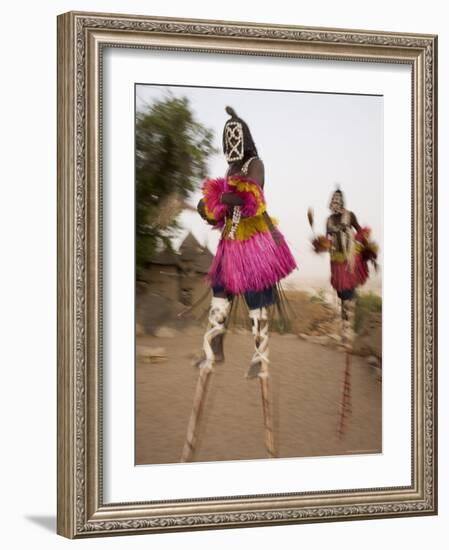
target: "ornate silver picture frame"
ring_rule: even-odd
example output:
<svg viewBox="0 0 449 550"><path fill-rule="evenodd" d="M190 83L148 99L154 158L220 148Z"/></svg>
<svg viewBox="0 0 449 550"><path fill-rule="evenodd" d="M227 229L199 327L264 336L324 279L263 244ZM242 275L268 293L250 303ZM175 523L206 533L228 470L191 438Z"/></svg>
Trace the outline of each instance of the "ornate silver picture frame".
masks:
<svg viewBox="0 0 449 550"><path fill-rule="evenodd" d="M433 35L302 27L242 22L229 22L108 14L71 12L58 16L58 408L57 533L68 538L330 521L428 515L437 514L437 38ZM203 498L154 498L150 486L145 501L107 502L104 497L105 480L103 435L106 411L103 406L103 381L105 364L103 350L104 275L103 254L103 91L103 58L107 48L140 51L200 52L205 55L238 55L248 61L255 58L324 60L330 63L338 62L399 64L410 67L411 105L411 204L400 204L411 213L411 264L406 270L412 281L411 311L402 312L410 318L412 347L405 356L410 356L411 445L408 451L411 483L407 485L366 487L273 493L262 489L257 494L208 496ZM129 357L130 373L135 358Z"/></svg>

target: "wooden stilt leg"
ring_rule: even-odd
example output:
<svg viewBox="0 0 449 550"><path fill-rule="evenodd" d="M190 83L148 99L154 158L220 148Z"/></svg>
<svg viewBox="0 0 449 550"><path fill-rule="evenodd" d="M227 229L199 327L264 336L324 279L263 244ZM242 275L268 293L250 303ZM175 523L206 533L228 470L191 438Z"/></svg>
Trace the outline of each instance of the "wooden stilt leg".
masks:
<svg viewBox="0 0 449 550"><path fill-rule="evenodd" d="M191 458L194 452L196 444L197 434L201 414L206 396L212 370L211 366L205 366L200 368L200 372L195 392L192 410L188 425L186 439L182 453L181 462L188 462Z"/></svg>
<svg viewBox="0 0 449 550"><path fill-rule="evenodd" d="M346 427L346 420L352 410L351 403L351 361L352 355L348 349L345 353L345 366L344 377L342 385L342 390L340 406L340 410L338 426L338 433L340 439L343 435Z"/></svg>
<svg viewBox="0 0 449 550"><path fill-rule="evenodd" d="M273 431L273 421L271 404L271 400L269 379L268 366L264 364L264 367L259 375L261 390L264 421L265 435L265 441L267 452L269 458L275 458L276 456Z"/></svg>
<svg viewBox="0 0 449 550"><path fill-rule="evenodd" d="M268 457L272 458L276 457L273 430L273 420L271 402L271 396L269 380L269 371L268 367L269 361L268 357L269 353L268 342L268 323L267 312L265 308L250 310L250 315L255 343L255 350L246 378L259 378L261 391L265 436L265 441Z"/></svg>
<svg viewBox="0 0 449 550"><path fill-rule="evenodd" d="M355 303L352 298L351 300L341 300L342 326L342 338L345 349L345 367L342 388L339 419L337 431L340 439L344 434L346 426L346 421L352 409L351 402L351 371L352 351L354 336L354 315Z"/></svg>
<svg viewBox="0 0 449 550"><path fill-rule="evenodd" d="M230 304L228 300L224 298L213 297L209 314L209 326L204 336L203 343L204 358L199 365L200 372L196 387L191 414L188 425L186 439L181 456L181 462L186 462L190 460L195 450L197 433L203 406L206 396L211 372L213 370L215 358L211 343L215 337L223 334L225 330L225 321L230 309Z"/></svg>

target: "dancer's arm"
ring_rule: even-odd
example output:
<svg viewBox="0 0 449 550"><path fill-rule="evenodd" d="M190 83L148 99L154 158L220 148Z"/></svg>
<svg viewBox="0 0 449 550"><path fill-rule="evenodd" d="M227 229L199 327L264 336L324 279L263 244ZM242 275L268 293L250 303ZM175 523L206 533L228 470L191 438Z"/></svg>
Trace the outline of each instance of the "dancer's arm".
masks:
<svg viewBox="0 0 449 550"><path fill-rule="evenodd" d="M328 217L326 221L325 234L326 237L329 237L331 235L330 222L330 217Z"/></svg>
<svg viewBox="0 0 449 550"><path fill-rule="evenodd" d="M360 231L361 227L354 213L352 211L351 213L351 224L355 229L357 232Z"/></svg>
<svg viewBox="0 0 449 550"><path fill-rule="evenodd" d="M368 226L362 227L360 226L354 213L351 212L351 222L352 226L356 229L356 235L355 237L359 244L362 248L361 253L363 257L366 261L371 261L376 271L377 271L378 267L377 265L378 247L377 243L371 239L371 230Z"/></svg>
<svg viewBox="0 0 449 550"><path fill-rule="evenodd" d="M222 204L225 204L229 206L241 206L244 204L244 200L234 192L226 192L221 195L221 199L220 200Z"/></svg>
<svg viewBox="0 0 449 550"><path fill-rule="evenodd" d="M217 221L210 218L206 215L204 200L200 199L197 205L197 210L201 217L207 222L211 225L216 225Z"/></svg>
<svg viewBox="0 0 449 550"><path fill-rule="evenodd" d="M248 177L255 181L259 184L262 189L264 188L264 165L261 159L255 157L250 163L248 169Z"/></svg>
<svg viewBox="0 0 449 550"><path fill-rule="evenodd" d="M312 241L312 245L315 252L318 253L329 252L331 248L331 240L330 236L332 232L331 230L330 217L329 217L326 222L325 232L324 235L316 235Z"/></svg>

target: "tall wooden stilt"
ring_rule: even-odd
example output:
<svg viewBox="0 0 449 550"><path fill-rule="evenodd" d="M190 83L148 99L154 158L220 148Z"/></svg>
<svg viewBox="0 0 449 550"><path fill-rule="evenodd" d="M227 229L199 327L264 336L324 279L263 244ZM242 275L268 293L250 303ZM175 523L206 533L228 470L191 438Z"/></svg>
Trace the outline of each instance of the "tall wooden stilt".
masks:
<svg viewBox="0 0 449 550"><path fill-rule="evenodd" d="M230 302L224 298L214 297L210 307L208 328L203 339L203 347L204 357L198 364L200 371L195 391L192 409L187 429L186 439L181 456L181 462L187 462L192 458L196 445L198 428L204 403L207 393L210 377L214 367L215 357L212 345L213 339L225 333L225 322L230 310Z"/></svg>
<svg viewBox="0 0 449 550"><path fill-rule="evenodd" d="M337 429L339 438L343 437L346 427L346 422L347 418L352 411L351 398L351 374L352 352L354 337L354 324L355 304L354 299L341 300L342 332L342 340L345 350L345 366L341 394L339 420Z"/></svg>
<svg viewBox="0 0 449 550"><path fill-rule="evenodd" d="M261 391L265 434L265 441L268 457L272 458L276 457L275 447L274 443L273 424L269 378L268 368L265 364L266 370L263 370L259 375Z"/></svg>
<svg viewBox="0 0 449 550"><path fill-rule="evenodd" d="M269 353L268 342L268 318L266 308L258 308L260 309L250 310L250 316L252 323L252 330L255 342L255 349L251 364L246 376L248 378L259 378L260 382L265 435L265 441L268 458L273 458L276 456L274 440L273 425L273 418L272 414L269 369L268 365L269 361L268 357Z"/></svg>
<svg viewBox="0 0 449 550"><path fill-rule="evenodd" d="M346 426L346 420L352 411L351 398L351 361L352 355L350 350L346 350L345 355L345 368L343 381L342 385L342 389L340 405L340 410L338 426L338 433L340 439L344 434Z"/></svg>
<svg viewBox="0 0 449 550"><path fill-rule="evenodd" d="M212 370L212 366L206 366L200 367L200 372L195 392L191 414L188 425L186 439L182 453L181 462L188 462L191 458L194 452L196 445L197 433L201 414L206 396Z"/></svg>

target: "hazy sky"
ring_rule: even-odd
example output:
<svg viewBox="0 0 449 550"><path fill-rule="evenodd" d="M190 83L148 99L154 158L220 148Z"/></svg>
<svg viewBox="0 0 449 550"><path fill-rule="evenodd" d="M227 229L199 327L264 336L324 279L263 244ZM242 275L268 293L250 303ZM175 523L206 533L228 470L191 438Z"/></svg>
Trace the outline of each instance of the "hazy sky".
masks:
<svg viewBox="0 0 449 550"><path fill-rule="evenodd" d="M338 183L345 195L347 208L355 212L361 225L369 225L382 252L383 238L382 210L383 200L383 98L376 96L362 96L334 94L186 87L145 85L136 85L136 110L170 94L177 97L188 97L195 118L214 132L218 154L210 157L208 167L211 178L223 176L228 166L221 149L223 124L229 118L224 109L228 104L248 123L260 156L265 166L265 192L268 213L279 220L279 227L285 236L300 268L287 278L291 283L308 285L311 279L327 279L329 275L329 255L317 255L312 251L310 242L312 234L307 218L307 207L314 208L316 232L324 232L330 196ZM184 211L179 218L185 230L174 245L178 245L189 229L202 244L206 244L214 253L220 235L204 222L197 213ZM191 203L196 205L201 193L195 193ZM380 283L380 273L375 282ZM382 264L382 253L378 261Z"/></svg>

